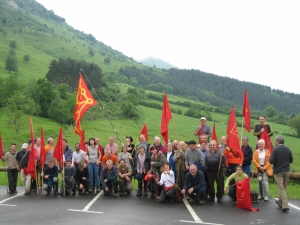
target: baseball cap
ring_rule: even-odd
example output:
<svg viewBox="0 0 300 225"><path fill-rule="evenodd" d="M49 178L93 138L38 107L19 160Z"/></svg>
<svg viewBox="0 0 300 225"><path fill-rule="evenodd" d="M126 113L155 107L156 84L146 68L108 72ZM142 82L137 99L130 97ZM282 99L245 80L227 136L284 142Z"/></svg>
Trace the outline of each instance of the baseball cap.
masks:
<svg viewBox="0 0 300 225"><path fill-rule="evenodd" d="M200 121L201 120L206 120L206 118L205 117L201 117Z"/></svg>
<svg viewBox="0 0 300 225"><path fill-rule="evenodd" d="M28 144L27 143L23 143L22 145L22 149L24 149L28 148Z"/></svg>

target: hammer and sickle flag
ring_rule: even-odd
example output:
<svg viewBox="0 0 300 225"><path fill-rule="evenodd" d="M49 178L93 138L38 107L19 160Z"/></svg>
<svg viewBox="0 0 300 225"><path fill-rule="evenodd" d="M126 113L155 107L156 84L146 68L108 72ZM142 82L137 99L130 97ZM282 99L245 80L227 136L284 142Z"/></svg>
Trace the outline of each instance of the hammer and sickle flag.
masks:
<svg viewBox="0 0 300 225"><path fill-rule="evenodd" d="M81 74L80 73L78 84L77 94L76 98L76 102L74 110L75 131L75 133L79 135L80 137L84 137L84 133L81 129L80 121L83 116L88 109L92 106L98 105L97 104L96 100L95 100L87 87L87 86Z"/></svg>

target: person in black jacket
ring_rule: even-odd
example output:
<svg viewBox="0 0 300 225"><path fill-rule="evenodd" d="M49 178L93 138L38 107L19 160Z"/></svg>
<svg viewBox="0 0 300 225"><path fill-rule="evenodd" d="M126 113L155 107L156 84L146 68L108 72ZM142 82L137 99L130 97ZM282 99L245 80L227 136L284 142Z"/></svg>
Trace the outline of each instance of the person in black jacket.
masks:
<svg viewBox="0 0 300 225"><path fill-rule="evenodd" d="M48 161L48 166L41 175L42 176L44 177L44 185L43 189L47 191L47 195L50 195L51 190L52 192L52 188L53 186L55 196L56 195L59 195L58 188L58 168L55 164L54 166L54 160L52 159Z"/></svg>
<svg viewBox="0 0 300 225"><path fill-rule="evenodd" d="M150 154L146 153L145 152L145 148L142 146L139 147L139 152L135 159L135 177L138 181L138 191L136 195L137 196L142 196L142 190L144 186L144 196L148 196L147 191L147 181L144 180L145 175L147 174L151 167L150 162Z"/></svg>
<svg viewBox="0 0 300 225"><path fill-rule="evenodd" d="M243 165L242 165L245 172L248 176L249 178L250 176L250 168L252 160L253 154L252 148L248 145L248 136L247 138L246 136L242 138L242 144L241 149L243 153L244 157Z"/></svg>
<svg viewBox="0 0 300 225"><path fill-rule="evenodd" d="M282 136L276 136L275 142L276 146L273 150L271 156L269 160L270 163L273 164L273 170L274 178L278 187L280 195L278 200L276 200L277 205L281 208L282 208L282 211L287 212L289 209L288 201L286 193L286 188L288 184L289 181L290 165L293 161L293 156L290 149L286 146L282 145L284 144L284 140Z"/></svg>
<svg viewBox="0 0 300 225"><path fill-rule="evenodd" d="M189 167L189 171L187 174L185 179L184 186L181 192L184 196L186 193L191 199L195 199L197 202L198 203L202 205L204 204L204 199L206 192L206 184L203 172L199 170L195 164L193 164ZM196 199L195 197L192 193L196 193Z"/></svg>
<svg viewBox="0 0 300 225"><path fill-rule="evenodd" d="M79 185L79 194L82 194L83 190L85 190L85 194L89 194L89 175L87 165L85 161L86 160L81 160L78 165L78 167L76 171L76 179Z"/></svg>

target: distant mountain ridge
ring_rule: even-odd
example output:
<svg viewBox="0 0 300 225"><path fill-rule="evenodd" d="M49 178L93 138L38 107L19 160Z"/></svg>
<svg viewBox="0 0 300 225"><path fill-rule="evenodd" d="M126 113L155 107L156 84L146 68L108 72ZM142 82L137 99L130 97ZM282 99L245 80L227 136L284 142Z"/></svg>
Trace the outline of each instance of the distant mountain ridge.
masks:
<svg viewBox="0 0 300 225"><path fill-rule="evenodd" d="M154 67L155 66L156 68L165 69L177 68L177 67L165 61L158 58L150 57L148 57L142 60L136 60L138 61L145 65L150 67Z"/></svg>

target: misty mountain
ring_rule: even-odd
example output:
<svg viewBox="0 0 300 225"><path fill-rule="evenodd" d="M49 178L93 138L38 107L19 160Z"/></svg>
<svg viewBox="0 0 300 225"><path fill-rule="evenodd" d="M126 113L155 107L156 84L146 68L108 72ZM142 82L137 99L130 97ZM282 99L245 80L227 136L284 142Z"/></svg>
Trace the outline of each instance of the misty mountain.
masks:
<svg viewBox="0 0 300 225"><path fill-rule="evenodd" d="M177 67L167 62L157 58L149 57L145 59L138 61L145 65L150 67L154 67L164 69L177 68Z"/></svg>

